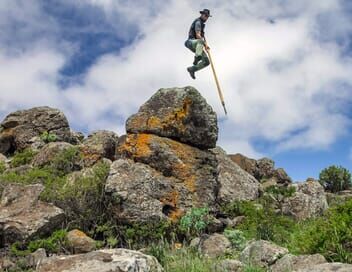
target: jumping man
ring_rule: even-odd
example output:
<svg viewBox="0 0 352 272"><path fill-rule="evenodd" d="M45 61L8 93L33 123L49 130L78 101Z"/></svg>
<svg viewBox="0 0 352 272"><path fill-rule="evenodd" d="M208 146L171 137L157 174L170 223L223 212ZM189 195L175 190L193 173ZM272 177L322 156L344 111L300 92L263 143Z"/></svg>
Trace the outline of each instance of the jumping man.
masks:
<svg viewBox="0 0 352 272"><path fill-rule="evenodd" d="M209 60L207 55L204 51L204 46L208 51L209 48L206 42L204 34L205 23L211 15L209 9L205 9L202 11L200 11L201 16L195 20L190 27L188 40L185 42L185 46L193 52L195 53L194 61L193 66L186 68L192 78L195 79L195 72L200 70L204 68L209 65Z"/></svg>

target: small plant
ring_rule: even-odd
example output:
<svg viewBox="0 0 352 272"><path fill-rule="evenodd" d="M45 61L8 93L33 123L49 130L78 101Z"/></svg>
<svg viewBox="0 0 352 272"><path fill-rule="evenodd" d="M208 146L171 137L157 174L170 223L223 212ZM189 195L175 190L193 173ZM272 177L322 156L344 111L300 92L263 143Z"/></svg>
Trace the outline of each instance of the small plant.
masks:
<svg viewBox="0 0 352 272"><path fill-rule="evenodd" d="M333 192L333 193L349 189L352 187L352 183L351 174L347 169L342 167L343 166L331 166L322 170L319 176L319 181L325 189L327 191Z"/></svg>
<svg viewBox="0 0 352 272"><path fill-rule="evenodd" d="M30 164L32 160L37 153L30 148L28 148L20 152L16 152L12 158L11 162L11 166L14 167L22 166L23 165Z"/></svg>
<svg viewBox="0 0 352 272"><path fill-rule="evenodd" d="M187 238L192 238L201 235L206 229L210 223L211 221L211 217L209 213L209 209L206 207L202 208L193 208L184 215L181 219L179 223L179 227L181 231L185 233L189 237Z"/></svg>
<svg viewBox="0 0 352 272"><path fill-rule="evenodd" d="M241 251L242 250L243 250L246 244L246 239L242 231L241 230L231 229L225 229L224 234L224 236L228 238L234 248Z"/></svg>
<svg viewBox="0 0 352 272"><path fill-rule="evenodd" d="M59 230L54 232L51 236L46 239L40 239L29 242L28 249L31 252L33 252L40 248L44 248L48 253L60 253L64 251L68 247L66 238L67 232L66 230Z"/></svg>
<svg viewBox="0 0 352 272"><path fill-rule="evenodd" d="M6 169L6 167L5 162L1 161L0 162L0 175L4 173Z"/></svg>
<svg viewBox="0 0 352 272"><path fill-rule="evenodd" d="M69 148L64 150L58 153L53 160L52 160L50 164L50 168L59 175L63 176L64 175L79 168L78 163L79 163L81 159L81 155L78 147L71 147Z"/></svg>
<svg viewBox="0 0 352 272"><path fill-rule="evenodd" d="M46 131L42 133L40 137L42 141L44 141L46 143L54 142L57 141L57 135L53 133Z"/></svg>

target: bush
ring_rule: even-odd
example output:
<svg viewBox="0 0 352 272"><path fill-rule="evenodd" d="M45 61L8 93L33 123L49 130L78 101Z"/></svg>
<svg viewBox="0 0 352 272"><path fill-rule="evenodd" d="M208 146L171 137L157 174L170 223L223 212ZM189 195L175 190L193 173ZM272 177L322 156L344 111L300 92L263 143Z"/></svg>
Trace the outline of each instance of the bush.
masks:
<svg viewBox="0 0 352 272"><path fill-rule="evenodd" d="M37 153L30 148L28 148L20 152L16 152L12 158L11 162L11 166L14 167L22 166L23 165L30 164L32 160Z"/></svg>
<svg viewBox="0 0 352 272"><path fill-rule="evenodd" d="M179 228L187 237L189 239L199 236L203 233L211 222L211 217L209 213L209 209L206 207L202 208L193 208L189 211L180 219L179 224Z"/></svg>
<svg viewBox="0 0 352 272"><path fill-rule="evenodd" d="M331 166L322 170L319 176L319 181L325 189L326 190L334 193L337 192L345 190L350 189L352 185L351 173L345 168L341 166L337 167L338 166Z"/></svg>
<svg viewBox="0 0 352 272"><path fill-rule="evenodd" d="M224 234L225 237L228 238L234 248L240 251L244 249L246 244L246 239L242 231L241 230L229 229L225 229Z"/></svg>
<svg viewBox="0 0 352 272"><path fill-rule="evenodd" d="M80 168L79 163L81 160L81 155L78 147L74 146L67 149L63 150L57 154L53 160L51 161L49 166L52 170L52 172L54 172L58 175L63 176L75 170L79 170Z"/></svg>
<svg viewBox="0 0 352 272"><path fill-rule="evenodd" d="M288 247L292 253L301 254L312 254L319 253L325 256L328 261L337 262L343 262L352 263L352 233L351 229L352 221L352 199L343 204L330 208L323 217L311 220L297 224L296 228L292 233L291 240Z"/></svg>

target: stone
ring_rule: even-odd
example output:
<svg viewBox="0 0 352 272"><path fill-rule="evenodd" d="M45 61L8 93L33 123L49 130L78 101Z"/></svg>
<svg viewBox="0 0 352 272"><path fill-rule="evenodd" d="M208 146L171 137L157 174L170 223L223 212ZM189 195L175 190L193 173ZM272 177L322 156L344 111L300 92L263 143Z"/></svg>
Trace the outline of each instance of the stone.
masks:
<svg viewBox="0 0 352 272"><path fill-rule="evenodd" d="M200 240L199 249L201 253L202 254L207 257L214 258L216 258L225 255L230 249L231 251L231 242L225 236L221 234L215 233L216 234L208 235L203 235Z"/></svg>
<svg viewBox="0 0 352 272"><path fill-rule="evenodd" d="M11 184L6 186L3 192L0 205L0 229L2 236L2 240L5 245L18 241L25 241L34 237L38 237L49 234L55 229L60 227L64 219L64 212L60 209L51 204L38 200L40 193L44 190L44 186L40 184L30 185L25 186L17 184Z"/></svg>
<svg viewBox="0 0 352 272"><path fill-rule="evenodd" d="M334 263L326 263L322 264L319 264L308 268L302 269L297 270L297 272L351 272L352 270L352 264Z"/></svg>
<svg viewBox="0 0 352 272"><path fill-rule="evenodd" d="M74 131L71 130L71 135L72 141L71 143L75 145L77 145L81 143L83 142L81 141L83 141L85 137L83 133L82 132L78 132Z"/></svg>
<svg viewBox="0 0 352 272"><path fill-rule="evenodd" d="M268 241L262 240L257 240L259 241L254 241L248 244L246 248L242 252L240 256L240 261L244 263L258 266L266 268L274 264L278 260L285 255L288 254L288 249L279 246L272 243Z"/></svg>
<svg viewBox="0 0 352 272"><path fill-rule="evenodd" d="M112 164L105 188L105 192L113 198L115 205L113 209L115 217L122 222L141 222L167 220L167 219L176 220L182 215L184 211L192 202L192 197L187 188L172 177L165 177L159 172L147 165L141 163L137 163L128 159L119 159Z"/></svg>
<svg viewBox="0 0 352 272"><path fill-rule="evenodd" d="M216 210L216 194L218 189L217 174L217 161L215 156L212 152L199 149L167 138L149 134L130 134L125 137L124 141L120 143L117 152L121 157L125 157L150 166L162 174L163 176L175 178L178 188L183 191L177 193L179 200L184 203L179 205L189 208L194 207L202 207L207 206L212 210ZM186 202L184 202L183 198L187 198Z"/></svg>
<svg viewBox="0 0 352 272"><path fill-rule="evenodd" d="M31 267L36 268L47 258L47 254L45 249L44 248L40 248L35 251L36 252L31 253L28 257L28 266Z"/></svg>
<svg viewBox="0 0 352 272"><path fill-rule="evenodd" d="M0 125L0 153L6 154L13 153L17 150L22 150L32 145L34 137L40 137L45 132L51 133L56 135L57 141L61 141L70 142L71 138L69 124L64 114L59 110L47 107L38 107L27 110L22 110L11 113L6 117Z"/></svg>
<svg viewBox="0 0 352 272"><path fill-rule="evenodd" d="M92 251L95 250L96 246L96 242L92 238L88 237L85 233L79 230L75 229L68 232L66 237L67 239L68 244L74 254L83 253L87 253Z"/></svg>
<svg viewBox="0 0 352 272"><path fill-rule="evenodd" d="M193 248L198 248L200 244L201 239L199 237L195 237L197 238L192 239L190 243L190 247Z"/></svg>
<svg viewBox="0 0 352 272"><path fill-rule="evenodd" d="M252 176L242 169L227 156L226 152L219 147L211 150L215 155L218 162L218 180L219 184L218 201L220 205L224 205L230 203L234 201L253 200L259 197L259 193L260 185L258 181Z"/></svg>
<svg viewBox="0 0 352 272"><path fill-rule="evenodd" d="M249 158L239 153L232 155L228 155L230 159L243 169L245 171L251 175L255 177L256 176L258 171L257 166L257 161L254 159Z"/></svg>
<svg viewBox="0 0 352 272"><path fill-rule="evenodd" d="M124 249L103 249L105 250L94 251L90 253L66 256L56 256L48 258L45 262L41 263L37 269L37 272L133 272L131 271L140 272L160 272L164 271L163 269L155 257L149 256L137 251L135 251Z"/></svg>
<svg viewBox="0 0 352 272"><path fill-rule="evenodd" d="M118 140L118 135L115 133L110 131L100 130L102 131L97 131L91 134L85 139L80 147L81 152L83 156L83 162L86 167L90 167L100 160L104 158L110 159L110 160L114 161L115 159L116 148Z"/></svg>
<svg viewBox="0 0 352 272"><path fill-rule="evenodd" d="M133 115L127 120L126 129L129 134L143 133L152 134L173 139L202 149L215 148L218 135L217 118L216 114L211 107L196 89L192 87L186 87L184 88L179 88L161 89L155 94L139 109L138 113Z"/></svg>
<svg viewBox="0 0 352 272"><path fill-rule="evenodd" d="M282 206L282 211L285 215L289 215L293 217L298 220L303 220L314 217L322 215L323 213L328 207L327 201L323 186L317 181L310 180L303 183L299 183L292 185L296 188L296 192L290 197L284 199Z"/></svg>
<svg viewBox="0 0 352 272"><path fill-rule="evenodd" d="M244 268L244 264L237 260L230 259L226 259L221 261L214 266L214 272L242 272Z"/></svg>
<svg viewBox="0 0 352 272"><path fill-rule="evenodd" d="M55 157L59 155L61 153L71 149L75 147L74 146L68 143L64 142L53 142L46 144L39 152L39 153L35 155L32 161L32 165L36 167L42 167L51 163ZM79 163L80 163L78 159L75 160L77 161L72 161L72 164L71 171L76 170L80 168Z"/></svg>
<svg viewBox="0 0 352 272"><path fill-rule="evenodd" d="M257 172L258 177L257 177L259 180L268 178L273 176L274 174L275 169L275 165L274 161L268 158L262 158L257 161L257 168L258 174Z"/></svg>
<svg viewBox="0 0 352 272"><path fill-rule="evenodd" d="M287 186L292 183L292 179L291 179L283 168L279 168L274 170L273 177L276 178L277 182L277 184L281 185L285 185Z"/></svg>
<svg viewBox="0 0 352 272"><path fill-rule="evenodd" d="M321 254L307 255L302 255L296 256L289 254L287 254L276 262L275 264L270 267L271 272L279 272L296 271L302 269L308 269L315 265L325 263L327 262L323 255L319 255Z"/></svg>
<svg viewBox="0 0 352 272"><path fill-rule="evenodd" d="M5 256L4 257L0 257L0 271L12 271L12 269L16 267L15 263L9 258Z"/></svg>

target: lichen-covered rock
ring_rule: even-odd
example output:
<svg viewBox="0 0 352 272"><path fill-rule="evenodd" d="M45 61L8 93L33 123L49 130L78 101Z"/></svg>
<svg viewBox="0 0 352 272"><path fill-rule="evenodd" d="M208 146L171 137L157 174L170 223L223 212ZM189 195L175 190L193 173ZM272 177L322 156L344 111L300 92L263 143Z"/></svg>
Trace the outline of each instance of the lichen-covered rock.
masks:
<svg viewBox="0 0 352 272"><path fill-rule="evenodd" d="M241 262L258 266L263 267L268 267L272 265L279 259L288 253L288 249L279 246L272 243L268 241L262 240L254 241L249 244L242 252L240 258Z"/></svg>
<svg viewBox="0 0 352 272"><path fill-rule="evenodd" d="M47 259L39 265L37 272L162 272L163 269L155 257L150 256L143 254L140 252L124 249L105 249L84 254L65 256L55 256Z"/></svg>
<svg viewBox="0 0 352 272"><path fill-rule="evenodd" d="M41 167L51 163L56 156L62 152L66 151L73 148L73 145L70 144L65 142L53 142L45 145L35 156L32 161L32 165L36 167ZM77 161L76 164L78 163Z"/></svg>
<svg viewBox="0 0 352 272"><path fill-rule="evenodd" d="M310 255L303 255L295 256L291 254L287 254L276 262L275 264L270 267L270 271L273 272L280 272L295 271L303 269L308 269L314 266L319 264L326 263L326 259L322 255L318 254Z"/></svg>
<svg viewBox="0 0 352 272"><path fill-rule="evenodd" d="M244 271L244 264L237 260L230 259L226 259L221 261L214 266L214 272L240 272Z"/></svg>
<svg viewBox="0 0 352 272"><path fill-rule="evenodd" d="M298 220L302 220L321 215L328 207L327 201L324 189L318 181L310 180L303 183L293 184L292 186L296 187L296 192L291 197L284 199L282 206L282 210L284 214L292 216Z"/></svg>
<svg viewBox="0 0 352 272"><path fill-rule="evenodd" d="M45 132L55 134L58 141L65 141L70 142L71 138L69 124L64 114L59 110L47 107L37 107L27 110L17 111L8 115L0 125L0 153L6 154L7 153L12 153L17 150L22 150L32 145L32 138L40 136Z"/></svg>
<svg viewBox="0 0 352 272"><path fill-rule="evenodd" d="M182 215L185 209L192 207L192 196L186 186L174 178L164 176L159 172L147 165L140 163L136 163L131 160L125 159L120 159L112 163L108 179L106 183L105 192L113 197L115 205L114 210L115 217L120 221L132 222L158 221L167 219L176 220Z"/></svg>
<svg viewBox="0 0 352 272"><path fill-rule="evenodd" d="M84 165L88 167L91 166L103 158L106 158L111 160L115 160L116 146L118 141L118 137L116 133L109 131L101 130L103 131L97 131L91 134L85 139L80 147L83 157Z"/></svg>
<svg viewBox="0 0 352 272"><path fill-rule="evenodd" d="M186 206L193 207L207 206L212 210L216 208L216 197L218 188L217 177L217 161L214 154L210 151L206 151L163 137L156 136L151 134L130 134L125 137L124 141L120 143L118 150L119 156L130 158L137 162L141 162L150 166L161 173L166 177L172 177L177 179L176 183L179 183L179 187L187 191L188 198L193 200L187 203Z"/></svg>
<svg viewBox="0 0 352 272"><path fill-rule="evenodd" d="M73 253L77 254L82 253L87 253L92 251L95 250L96 246L96 242L92 238L88 237L85 233L79 230L75 229L67 233L67 236L66 236L69 247L71 248Z"/></svg>
<svg viewBox="0 0 352 272"><path fill-rule="evenodd" d="M23 241L35 237L50 233L61 225L64 219L64 212L60 209L51 204L45 203L37 199L44 188L41 184L23 186L25 185L12 184L6 187L5 188L2 195L0 207L0 228L3 238L5 244L9 244L18 241Z"/></svg>
<svg viewBox="0 0 352 272"><path fill-rule="evenodd" d="M211 150L216 156L218 164L218 180L219 184L218 201L220 205L228 204L236 200L253 200L259 197L259 193L260 185L258 181L252 176L242 169L227 156L226 152L219 147Z"/></svg>
<svg viewBox="0 0 352 272"><path fill-rule="evenodd" d="M319 264L308 268L302 269L297 270L297 272L351 272L352 270L352 264L334 263L326 263L322 264Z"/></svg>
<svg viewBox="0 0 352 272"><path fill-rule="evenodd" d="M257 161L257 174L260 179L272 177L274 173L275 169L275 165L274 161L268 158L262 158Z"/></svg>
<svg viewBox="0 0 352 272"><path fill-rule="evenodd" d="M217 118L216 114L211 107L196 89L192 87L186 87L184 88L179 88L161 89L155 94L140 108L138 113L132 116L127 120L126 129L128 133L148 133L177 140L200 148L215 148L218 135Z"/></svg>
<svg viewBox="0 0 352 272"><path fill-rule="evenodd" d="M258 167L257 166L257 161L254 159L249 158L239 153L235 154L232 154L228 155L231 160L239 166L245 171L254 177L257 176Z"/></svg>
<svg viewBox="0 0 352 272"><path fill-rule="evenodd" d="M200 252L204 255L211 258L216 258L226 254L231 248L231 242L225 236L221 234L215 233L216 234L208 235L203 235L200 240L199 247Z"/></svg>

